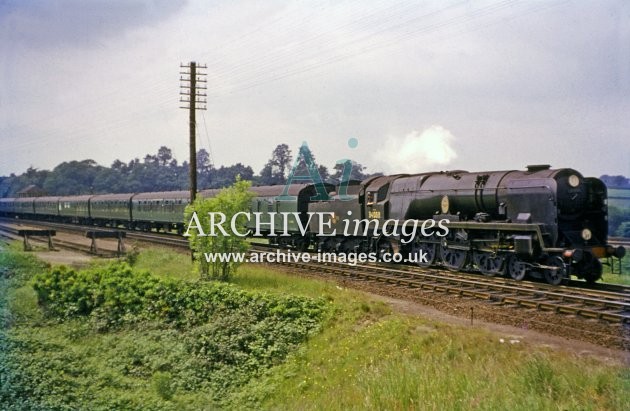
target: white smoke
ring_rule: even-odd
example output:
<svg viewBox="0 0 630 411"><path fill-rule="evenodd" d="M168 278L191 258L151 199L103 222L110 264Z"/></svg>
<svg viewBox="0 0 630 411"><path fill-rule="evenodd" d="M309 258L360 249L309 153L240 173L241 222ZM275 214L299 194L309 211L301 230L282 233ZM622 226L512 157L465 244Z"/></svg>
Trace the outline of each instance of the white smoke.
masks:
<svg viewBox="0 0 630 411"><path fill-rule="evenodd" d="M374 154L386 173L414 173L432 171L434 167L447 165L458 156L450 144L456 138L446 129L438 125L434 125L420 132L414 130L403 137L388 137L383 151Z"/></svg>

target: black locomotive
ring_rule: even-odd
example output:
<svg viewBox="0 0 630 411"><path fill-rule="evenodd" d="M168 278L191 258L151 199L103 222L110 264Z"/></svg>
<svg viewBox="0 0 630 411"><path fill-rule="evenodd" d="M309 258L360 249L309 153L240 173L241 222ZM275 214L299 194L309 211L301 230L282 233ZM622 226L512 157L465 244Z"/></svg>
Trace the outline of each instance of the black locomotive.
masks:
<svg viewBox="0 0 630 411"><path fill-rule="evenodd" d="M468 269L478 270L487 275L507 275L519 281L527 275L544 279L551 284L558 284L574 275L592 283L601 278L602 265L599 259L607 257L623 258L626 250L622 247L615 248L607 244L607 190L602 181L596 178L586 178L572 168L552 169L547 165L527 166L527 171L505 171L475 172L457 171L376 177L362 182L355 191L351 202L346 198L335 197L328 201L312 203L308 211L333 211L342 218L349 214L365 219L394 220L449 220L447 234L417 235L413 238L398 236L388 236L369 230L358 230L368 236L347 236L319 237L315 239L318 249L324 251L335 251L423 253L427 259L417 264L427 266L440 263L450 270L456 271ZM333 218L332 230L341 233L339 219ZM316 219L311 226L315 230Z"/></svg>

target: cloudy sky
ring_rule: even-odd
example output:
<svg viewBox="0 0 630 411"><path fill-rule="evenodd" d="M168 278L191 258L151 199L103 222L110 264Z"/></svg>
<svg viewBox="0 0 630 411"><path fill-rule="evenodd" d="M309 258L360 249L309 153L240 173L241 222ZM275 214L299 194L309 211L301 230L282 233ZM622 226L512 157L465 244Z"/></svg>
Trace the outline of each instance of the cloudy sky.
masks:
<svg viewBox="0 0 630 411"><path fill-rule="evenodd" d="M529 163L576 168L587 175L630 174L630 2L624 0L596 1L398 1L376 0L242 1L94 0L0 0L0 175L24 172L28 166L49 170L60 162L90 158L104 165L156 152L161 145L171 147L180 162L188 156L188 112L179 108L179 65L193 60L207 65L207 111L198 113L198 147L209 149L216 166L241 162L260 170L277 144L288 143L294 152L306 140L319 162L331 167L337 159L350 158L368 166L369 171L414 172L452 169L481 170L522 168ZM359 142L355 149L347 143L352 137Z"/></svg>

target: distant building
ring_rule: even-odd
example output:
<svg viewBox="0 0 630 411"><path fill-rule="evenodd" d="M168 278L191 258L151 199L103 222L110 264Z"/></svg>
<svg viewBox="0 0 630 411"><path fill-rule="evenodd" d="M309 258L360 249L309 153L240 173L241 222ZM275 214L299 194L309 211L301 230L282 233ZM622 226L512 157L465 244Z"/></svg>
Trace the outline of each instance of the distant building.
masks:
<svg viewBox="0 0 630 411"><path fill-rule="evenodd" d="M18 197L39 197L47 195L47 193L42 189L34 185L30 185L17 192L16 195Z"/></svg>

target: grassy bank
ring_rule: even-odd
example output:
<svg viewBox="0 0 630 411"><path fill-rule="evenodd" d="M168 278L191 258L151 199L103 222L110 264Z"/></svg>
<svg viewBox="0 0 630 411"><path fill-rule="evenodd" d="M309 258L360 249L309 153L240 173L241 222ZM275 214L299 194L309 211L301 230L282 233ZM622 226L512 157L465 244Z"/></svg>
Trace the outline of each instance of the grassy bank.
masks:
<svg viewBox="0 0 630 411"><path fill-rule="evenodd" d="M321 302L325 308L318 323L277 357L270 348L257 351L273 359L261 366L248 367L251 358L232 356L232 368L225 368L225 359L207 353L220 353L224 356L243 352L235 335L224 330L248 328L252 334L262 327L253 312L232 315L222 310L220 316L207 315L207 308L199 312L206 320L175 325L170 317L143 308L156 306L153 296L148 302L118 301L116 306L94 307L88 315L72 308L74 294L64 294L64 305L51 310L50 303L38 304L38 295L33 288L34 276L47 270L40 263L18 252L0 253L0 316L5 326L1 332L0 408L29 409L211 409L215 407L241 409L528 409L630 409L630 376L625 368L521 343L511 344L507 337L465 327L454 326L392 312L389 306L351 290L343 289L331 283L290 276L259 266L244 266L229 289L238 295L255 295L272 302L290 296L305 302ZM188 257L162 250L153 250L139 254L133 271L149 270L151 284L164 284L193 294L208 285L195 283ZM287 315L284 328L269 327L267 331L277 331L272 340L291 334L297 326ZM216 346L216 335L223 335L224 352ZM104 318L117 320L109 327L98 326ZM65 280L47 288L57 290L66 289ZM183 302L176 301L171 306L181 309ZM240 377L235 379L223 378L225 374ZM84 283L74 277L71 284Z"/></svg>
<svg viewBox="0 0 630 411"><path fill-rule="evenodd" d="M619 284L630 285L630 253L621 260L621 274L619 274L619 269L618 260L615 261L615 274L612 273L612 267L609 265L603 265L603 273L602 280L603 282Z"/></svg>

